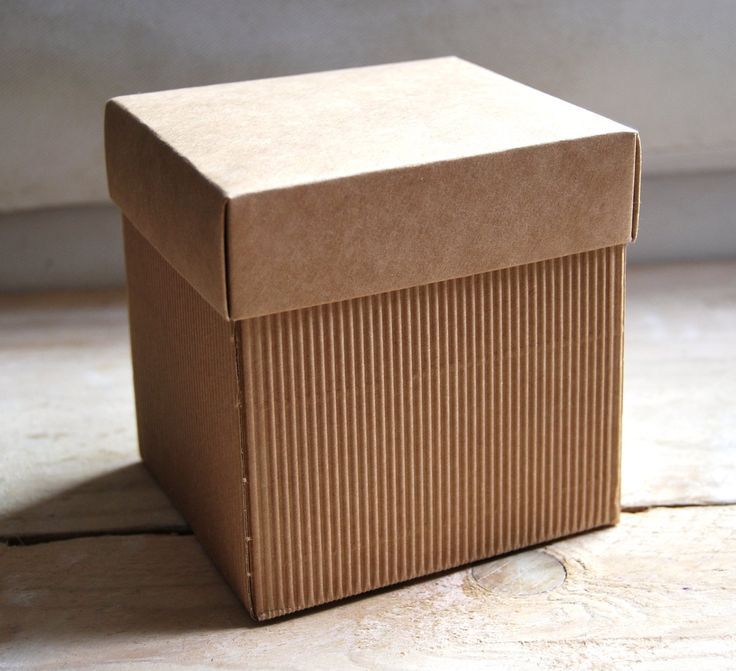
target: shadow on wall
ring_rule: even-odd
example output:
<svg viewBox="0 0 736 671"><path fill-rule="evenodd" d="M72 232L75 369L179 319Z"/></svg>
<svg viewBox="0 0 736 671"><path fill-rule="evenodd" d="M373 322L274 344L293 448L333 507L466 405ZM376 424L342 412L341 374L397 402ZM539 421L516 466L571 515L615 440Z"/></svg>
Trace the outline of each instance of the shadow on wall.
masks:
<svg viewBox="0 0 736 671"><path fill-rule="evenodd" d="M0 215L0 291L24 291L111 288L124 286L125 281L121 217L118 210L111 205L92 205L24 211Z"/></svg>

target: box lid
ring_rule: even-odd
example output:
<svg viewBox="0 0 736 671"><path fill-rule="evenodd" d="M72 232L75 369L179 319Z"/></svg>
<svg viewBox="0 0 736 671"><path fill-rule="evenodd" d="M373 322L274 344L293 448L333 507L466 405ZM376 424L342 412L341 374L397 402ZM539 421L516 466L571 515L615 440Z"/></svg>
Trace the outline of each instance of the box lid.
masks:
<svg viewBox="0 0 736 671"><path fill-rule="evenodd" d="M434 282L628 242L636 235L639 171L639 141L636 131L456 58L451 57L119 97L108 102L105 118L107 170L111 197L152 245L226 318L240 319Z"/></svg>

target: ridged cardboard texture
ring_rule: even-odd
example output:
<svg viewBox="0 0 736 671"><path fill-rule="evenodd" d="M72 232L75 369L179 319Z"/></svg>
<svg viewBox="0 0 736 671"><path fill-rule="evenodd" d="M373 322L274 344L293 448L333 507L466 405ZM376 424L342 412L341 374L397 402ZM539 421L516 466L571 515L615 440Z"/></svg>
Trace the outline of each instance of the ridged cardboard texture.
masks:
<svg viewBox="0 0 736 671"><path fill-rule="evenodd" d="M247 602L248 596L245 544L241 441L242 437L241 388L237 367L238 356L235 344L237 325L224 319L167 263L127 220L124 235L129 302L129 312L139 444L143 460L196 533L198 538L236 592Z"/></svg>
<svg viewBox="0 0 736 671"><path fill-rule="evenodd" d="M618 403L621 381L623 246L379 295L241 321L245 377L245 399L249 478L257 494L250 497L252 571L260 577L253 601L259 617L270 617L616 521L618 517L619 431Z"/></svg>
<svg viewBox="0 0 736 671"><path fill-rule="evenodd" d="M224 319L129 225L125 226L140 444L145 461L187 518L228 581L260 620L562 536L618 521L619 510L620 415L625 247L618 246L460 279L232 323Z"/></svg>
<svg viewBox="0 0 736 671"><path fill-rule="evenodd" d="M123 209L138 431L142 457L254 618L263 620L466 563L618 521L625 247L636 233L640 155L636 132L457 59L434 60L120 98L109 104L105 121L110 192Z"/></svg>

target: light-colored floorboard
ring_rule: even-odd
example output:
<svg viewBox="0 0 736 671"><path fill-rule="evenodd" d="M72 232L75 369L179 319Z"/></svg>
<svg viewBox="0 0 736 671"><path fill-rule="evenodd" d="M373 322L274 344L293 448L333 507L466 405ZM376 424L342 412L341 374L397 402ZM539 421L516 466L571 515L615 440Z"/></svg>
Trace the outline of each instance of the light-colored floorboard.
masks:
<svg viewBox="0 0 736 671"><path fill-rule="evenodd" d="M623 435L622 502L625 507L736 502L736 262L635 267L630 269L626 327Z"/></svg>
<svg viewBox="0 0 736 671"><path fill-rule="evenodd" d="M102 668L227 669L565 669L729 669L736 657L736 506L655 509L623 516L620 525L503 558L492 564L462 569L265 625L253 625L191 536L144 535L78 539L0 550L1 605L4 618L0 627L0 668Z"/></svg>
<svg viewBox="0 0 736 671"><path fill-rule="evenodd" d="M34 535L183 526L183 522L140 463L137 450L127 318L124 293L106 293L36 297L15 296L0 298L0 474L0 536Z"/></svg>

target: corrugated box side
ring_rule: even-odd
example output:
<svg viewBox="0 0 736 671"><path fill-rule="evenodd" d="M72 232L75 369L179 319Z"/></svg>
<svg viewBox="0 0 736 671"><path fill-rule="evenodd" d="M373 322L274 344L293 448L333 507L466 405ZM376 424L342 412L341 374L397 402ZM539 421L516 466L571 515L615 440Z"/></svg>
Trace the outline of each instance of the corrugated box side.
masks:
<svg viewBox="0 0 736 671"><path fill-rule="evenodd" d="M141 450L146 463L187 518L217 565L257 619L264 619L586 529L616 522L618 515L624 256L623 245L410 289L232 323L222 318L127 224L126 241L130 278L132 335Z"/></svg>
<svg viewBox="0 0 736 671"><path fill-rule="evenodd" d="M242 321L248 458L255 611L259 618L267 618L617 521L619 511L620 416L625 246L618 246L420 287Z"/></svg>
<svg viewBox="0 0 736 671"><path fill-rule="evenodd" d="M123 220L129 299L129 310L139 444L143 460L156 479L191 526L197 537L229 583L251 611L245 540L244 474L242 456L244 429L236 346L237 325L222 318L156 251L128 221Z"/></svg>

